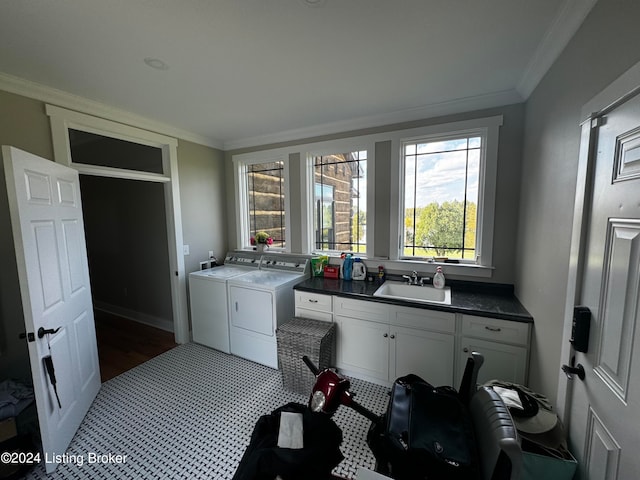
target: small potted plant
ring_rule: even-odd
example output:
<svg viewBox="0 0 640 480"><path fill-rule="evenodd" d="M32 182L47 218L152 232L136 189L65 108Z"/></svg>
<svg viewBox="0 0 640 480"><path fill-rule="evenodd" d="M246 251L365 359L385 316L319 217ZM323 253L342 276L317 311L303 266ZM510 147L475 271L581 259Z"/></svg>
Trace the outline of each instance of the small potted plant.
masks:
<svg viewBox="0 0 640 480"><path fill-rule="evenodd" d="M258 252L263 252L265 248L273 244L273 238L269 234L264 231L260 231L255 234L255 236L250 238L251 245L255 246Z"/></svg>

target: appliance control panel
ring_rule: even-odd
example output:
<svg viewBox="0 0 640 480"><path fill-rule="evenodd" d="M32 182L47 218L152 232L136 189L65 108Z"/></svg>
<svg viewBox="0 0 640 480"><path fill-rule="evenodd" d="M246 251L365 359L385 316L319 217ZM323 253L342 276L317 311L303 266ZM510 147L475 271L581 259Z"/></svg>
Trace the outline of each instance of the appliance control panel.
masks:
<svg viewBox="0 0 640 480"><path fill-rule="evenodd" d="M264 270L274 270L294 272L302 274L307 273L309 266L309 258L303 257L289 257L278 255L263 255L260 268Z"/></svg>
<svg viewBox="0 0 640 480"><path fill-rule="evenodd" d="M243 253L227 253L224 263L230 265L239 265L249 267L259 268L260 262L261 257L249 254Z"/></svg>

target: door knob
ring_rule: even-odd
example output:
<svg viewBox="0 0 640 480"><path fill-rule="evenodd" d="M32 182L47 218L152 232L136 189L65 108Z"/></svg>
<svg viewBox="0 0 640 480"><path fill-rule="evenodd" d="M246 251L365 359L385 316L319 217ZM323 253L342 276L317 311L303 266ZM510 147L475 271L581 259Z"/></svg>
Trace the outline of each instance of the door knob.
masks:
<svg viewBox="0 0 640 480"><path fill-rule="evenodd" d="M61 327L59 327L55 329L45 329L42 327L40 327L37 332L38 338L42 338L46 335L50 334L54 334L58 332L59 331Z"/></svg>
<svg viewBox="0 0 640 480"><path fill-rule="evenodd" d="M585 377L585 372L584 368L581 364L577 364L577 366L570 366L565 364L561 366L562 371L566 374L569 379L573 379L573 374L577 375L580 380L584 381Z"/></svg>

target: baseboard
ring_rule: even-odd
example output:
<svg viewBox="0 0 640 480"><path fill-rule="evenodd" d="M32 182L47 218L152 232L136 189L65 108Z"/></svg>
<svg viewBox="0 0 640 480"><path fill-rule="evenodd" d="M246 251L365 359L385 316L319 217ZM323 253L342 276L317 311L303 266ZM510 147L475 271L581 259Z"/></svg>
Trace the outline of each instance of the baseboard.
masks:
<svg viewBox="0 0 640 480"><path fill-rule="evenodd" d="M94 301L93 307L97 310L107 313L113 314L136 322L174 333L173 321L136 311L119 306L99 301Z"/></svg>

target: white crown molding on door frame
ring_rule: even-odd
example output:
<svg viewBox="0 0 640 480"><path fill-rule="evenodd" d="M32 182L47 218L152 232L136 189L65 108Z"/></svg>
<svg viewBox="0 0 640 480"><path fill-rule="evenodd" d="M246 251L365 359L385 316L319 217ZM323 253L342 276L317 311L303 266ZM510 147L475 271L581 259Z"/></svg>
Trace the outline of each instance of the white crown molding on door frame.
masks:
<svg viewBox="0 0 640 480"><path fill-rule="evenodd" d="M222 149L224 145L221 141L183 130L152 119L95 101L27 80L0 72L0 90L30 98L61 107L124 124L177 138L213 148Z"/></svg>

